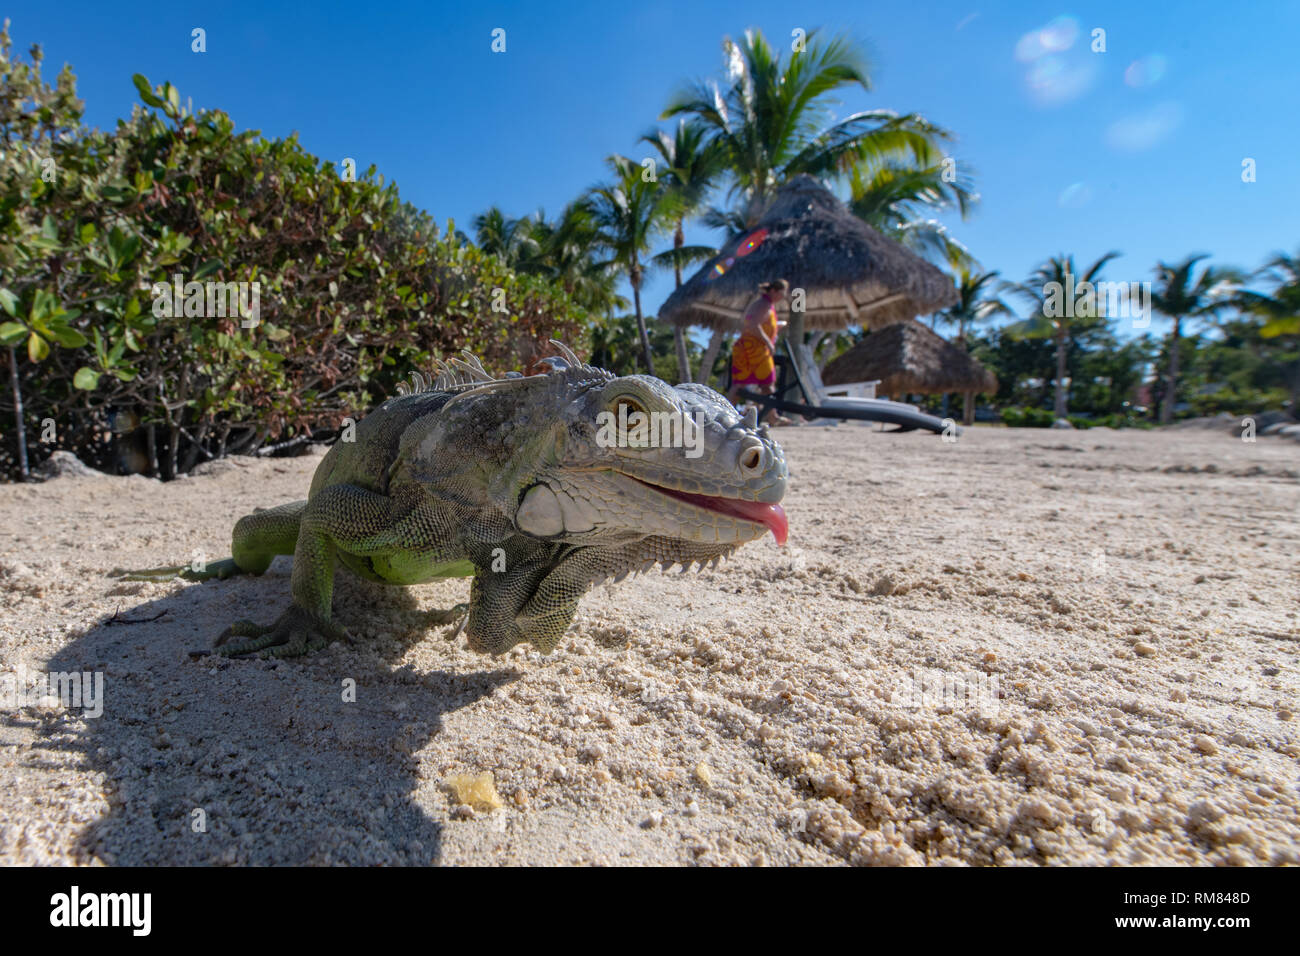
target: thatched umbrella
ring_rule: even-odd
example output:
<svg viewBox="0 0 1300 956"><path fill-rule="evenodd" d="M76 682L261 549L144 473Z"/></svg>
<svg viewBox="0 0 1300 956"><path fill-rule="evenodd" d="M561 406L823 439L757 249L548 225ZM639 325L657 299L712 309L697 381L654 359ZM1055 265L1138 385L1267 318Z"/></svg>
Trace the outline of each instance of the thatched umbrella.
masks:
<svg viewBox="0 0 1300 956"><path fill-rule="evenodd" d="M950 343L922 324L910 319L870 334L863 340L828 364L821 375L826 385L878 380L878 393L889 395L996 392L997 378L964 350Z"/></svg>
<svg viewBox="0 0 1300 956"><path fill-rule="evenodd" d="M791 314L789 298L779 308L789 323L790 341L801 342L803 329L840 330L856 324L875 329L957 303L954 283L942 271L858 219L834 195L810 175L798 175L779 189L753 229L733 240L667 299L659 311L659 318L680 326L698 325L724 333L740 331L743 312L757 293L758 283L785 278L793 291L803 289L804 312Z"/></svg>

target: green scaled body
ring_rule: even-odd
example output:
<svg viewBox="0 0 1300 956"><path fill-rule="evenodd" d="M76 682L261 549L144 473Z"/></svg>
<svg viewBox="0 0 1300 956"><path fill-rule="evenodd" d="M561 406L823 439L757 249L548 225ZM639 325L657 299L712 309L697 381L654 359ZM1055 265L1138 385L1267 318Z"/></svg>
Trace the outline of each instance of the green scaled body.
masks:
<svg viewBox="0 0 1300 956"><path fill-rule="evenodd" d="M232 556L199 572L173 568L131 573L136 578L178 574L192 581L266 571L276 554L294 555L290 608L272 625L237 622L217 639L220 654L293 656L347 636L332 616L333 578L338 564L364 579L403 587L448 577L473 577L468 604L458 607L472 647L495 655L525 640L544 652L552 650L569 627L581 597L597 582L653 567L713 562L770 529L783 542L786 522L779 504L787 484L787 468L779 446L717 393L700 385L671 386L650 376L618 376L580 363L562 346L565 357L550 360L549 373L493 380L474 359L444 367L430 388L387 401L336 442L317 468L306 500L255 512L238 520L232 536ZM609 421L627 421L629 411L690 422L677 448L623 431L627 441L609 442Z"/></svg>

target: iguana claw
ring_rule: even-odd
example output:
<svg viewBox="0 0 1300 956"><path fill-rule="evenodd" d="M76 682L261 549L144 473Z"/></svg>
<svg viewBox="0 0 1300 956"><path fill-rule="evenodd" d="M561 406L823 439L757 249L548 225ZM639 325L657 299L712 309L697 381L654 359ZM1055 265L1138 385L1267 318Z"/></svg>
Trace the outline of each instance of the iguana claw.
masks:
<svg viewBox="0 0 1300 956"><path fill-rule="evenodd" d="M455 639L462 631L466 624L470 607L468 603L459 603L449 609L431 611L426 616L426 623L433 626L447 625L456 619L456 627L444 637L449 642Z"/></svg>
<svg viewBox="0 0 1300 956"><path fill-rule="evenodd" d="M282 658L299 656L324 647L332 641L350 639L346 629L329 621L318 620L295 606L290 606L274 624L262 625L246 620L237 621L218 637L215 643L216 653L226 657L235 657L262 651L264 658ZM237 636L251 639L232 646L222 646Z"/></svg>

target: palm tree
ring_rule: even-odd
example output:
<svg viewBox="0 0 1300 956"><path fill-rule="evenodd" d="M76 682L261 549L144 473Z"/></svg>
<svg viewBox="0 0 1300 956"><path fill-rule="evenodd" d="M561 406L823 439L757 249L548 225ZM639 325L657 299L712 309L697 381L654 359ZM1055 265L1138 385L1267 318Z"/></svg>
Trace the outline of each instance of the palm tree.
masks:
<svg viewBox="0 0 1300 956"><path fill-rule="evenodd" d="M641 348L640 335L634 314L610 316L604 323L594 323L589 329L590 363L618 375L634 374L637 370ZM675 363L675 358L671 356L671 333L664 323L655 323L649 330L655 355L657 360L655 374L666 380L672 373L668 366Z"/></svg>
<svg viewBox="0 0 1300 956"><path fill-rule="evenodd" d="M1007 327L1006 333L1015 337L1034 338L1053 338L1055 342L1056 374L1054 415L1060 420L1068 415L1067 389L1065 383L1071 320L1098 318L1105 310L1096 296L1074 300L1065 300L1084 282L1095 283L1104 265L1121 254L1113 250L1099 258L1081 274L1076 268L1073 255L1053 257L1037 268L1024 283L1002 283L1002 291L1018 296L1031 306L1032 314L1024 320Z"/></svg>
<svg viewBox="0 0 1300 956"><path fill-rule="evenodd" d="M615 291L615 277L608 264L600 261L601 237L593 218L590 203L584 198L567 205L557 221L549 220L541 209L532 216L510 219L495 205L473 219L477 246L485 252L497 255L515 272L543 276L561 285L577 305L596 315L607 315L628 305L627 301Z"/></svg>
<svg viewBox="0 0 1300 956"><path fill-rule="evenodd" d="M1000 274L996 271L988 272L973 272L962 268L958 275L959 303L937 314L941 323L957 326L956 344L965 346L967 333L975 324L987 321L995 316L1012 314L1011 308L989 287Z"/></svg>
<svg viewBox="0 0 1300 956"><path fill-rule="evenodd" d="M1267 321L1261 332L1262 337L1271 338L1279 336L1300 334L1300 248L1294 256L1280 251L1275 253L1255 275L1273 282L1275 286L1272 292L1266 295L1252 292L1239 293L1237 304L1245 310L1263 316Z"/></svg>
<svg viewBox="0 0 1300 956"><path fill-rule="evenodd" d="M912 113L904 116L885 110L863 111L831 123L829 94L843 87L871 88L867 60L846 38L836 37L825 43L813 42L783 63L760 31L748 30L740 43L724 37L723 48L727 71L727 87L721 89L716 82L697 82L673 98L662 117L692 114L711 134L733 179L731 194L740 199L747 226L754 224L774 190L798 173L830 178L846 174L856 162L909 156L928 166L938 161L937 143L949 134Z"/></svg>
<svg viewBox="0 0 1300 956"><path fill-rule="evenodd" d="M552 223L540 211L531 223L530 238L536 250L534 257L522 263L522 271L543 275L561 284L577 303L594 314L607 315L628 305L628 301L616 293L615 273L609 262L601 261L603 239L590 201L584 197L566 206L558 220Z"/></svg>
<svg viewBox="0 0 1300 956"><path fill-rule="evenodd" d="M498 206L492 206L486 211L476 216L472 222L475 233L475 243L482 251L499 257L508 265L513 267L517 265L530 238L529 232L533 222L528 218L510 219Z"/></svg>
<svg viewBox="0 0 1300 956"><path fill-rule="evenodd" d="M646 256L655 238L666 230L677 216L678 201L660 184L645 177L641 166L629 158L615 155L606 159L614 175L613 183L593 187L589 195L593 220L600 231L600 243L612 253L611 263L626 271L633 292L635 312L646 372L653 374L653 357L641 303L640 292L647 267Z"/></svg>
<svg viewBox="0 0 1300 956"><path fill-rule="evenodd" d="M1268 339L1283 338L1281 364L1291 395L1291 414L1300 416L1300 361L1295 358L1295 349L1286 347L1300 334L1300 248L1294 256L1281 251L1276 252L1253 276L1273 283L1273 290L1267 294L1242 289L1236 294L1234 304L1244 312L1263 319L1264 324L1259 331L1260 338Z"/></svg>
<svg viewBox="0 0 1300 956"><path fill-rule="evenodd" d="M929 215L955 208L964 220L979 201L969 172L962 172L949 181L945 175L947 171L941 163L923 167L892 159L883 162L869 159L854 166L849 175L850 193L849 208L856 215L879 231L928 258L960 271L974 271L979 266L967 249L947 232L946 228Z"/></svg>
<svg viewBox="0 0 1300 956"><path fill-rule="evenodd" d="M691 115L709 131L730 174L727 211L712 208L703 220L709 225L722 224L733 235L754 226L777 188L795 175L805 173L824 179L843 177L861 163L896 163L930 167L940 162L940 145L950 134L914 114L901 115L889 110L862 111L836 121L831 115L831 93L846 88L871 89L868 64L863 52L843 36L820 42L812 32L804 49L784 61L758 30L748 30L740 42L724 37L725 85L712 81L696 82L675 96L661 116ZM787 335L791 341L803 342L803 316L797 313L790 316Z"/></svg>
<svg viewBox="0 0 1300 956"><path fill-rule="evenodd" d="M642 140L653 144L666 166L662 183L677 202L672 250L655 257L656 264L672 264L677 288L682 286L682 267L710 258L717 250L703 246L685 246L684 227L685 219L698 212L707 194L723 170L722 155L716 144L709 142L707 128L697 122L689 123L682 118L672 136L662 130L643 135ZM673 335L680 382L692 381L684 330L674 324Z"/></svg>
<svg viewBox="0 0 1300 956"><path fill-rule="evenodd" d="M1158 263L1155 271L1157 283L1151 294L1151 304L1154 310L1171 318L1173 323L1166 377L1166 388L1160 411L1160 421L1164 424L1171 422L1176 399L1183 320L1212 316L1231 301L1225 291L1230 284L1240 278L1235 271L1205 267L1194 282L1193 275L1196 263L1208 257L1205 253L1189 256L1174 264Z"/></svg>
<svg viewBox="0 0 1300 956"><path fill-rule="evenodd" d="M992 284L1000 274L996 271L988 272L975 272L965 268L959 270L958 279L959 303L936 314L936 319L941 323L957 326L956 343L965 350L967 333L975 324L985 322L998 315L1011 315L1011 309L995 292ZM974 408L973 395L967 392L963 397L963 425L973 423Z"/></svg>

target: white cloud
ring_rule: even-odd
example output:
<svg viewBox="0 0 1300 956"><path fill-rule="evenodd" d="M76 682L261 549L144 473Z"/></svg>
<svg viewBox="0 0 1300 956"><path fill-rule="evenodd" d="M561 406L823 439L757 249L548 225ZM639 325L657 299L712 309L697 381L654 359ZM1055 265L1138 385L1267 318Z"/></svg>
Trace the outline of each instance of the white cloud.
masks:
<svg viewBox="0 0 1300 956"><path fill-rule="evenodd" d="M1112 123L1105 132L1105 142L1114 149L1130 152L1142 151L1153 148L1168 138L1181 123L1183 118L1183 110L1180 104L1171 101L1163 103L1140 113L1131 114Z"/></svg>

